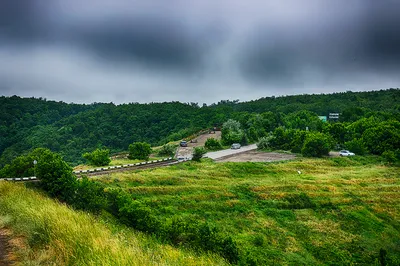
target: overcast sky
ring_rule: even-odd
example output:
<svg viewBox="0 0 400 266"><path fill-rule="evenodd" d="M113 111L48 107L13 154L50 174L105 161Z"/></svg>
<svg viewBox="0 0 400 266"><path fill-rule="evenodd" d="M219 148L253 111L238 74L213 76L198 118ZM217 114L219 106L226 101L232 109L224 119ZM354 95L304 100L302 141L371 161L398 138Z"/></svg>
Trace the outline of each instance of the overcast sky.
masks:
<svg viewBox="0 0 400 266"><path fill-rule="evenodd" d="M226 99L245 101L267 96L312 93L327 93L351 90L355 91L400 88L400 0L245 0L174 0L164 1L140 0L0 0L0 95L36 96L59 101L83 103L102 102L156 102L171 101L211 103Z"/></svg>

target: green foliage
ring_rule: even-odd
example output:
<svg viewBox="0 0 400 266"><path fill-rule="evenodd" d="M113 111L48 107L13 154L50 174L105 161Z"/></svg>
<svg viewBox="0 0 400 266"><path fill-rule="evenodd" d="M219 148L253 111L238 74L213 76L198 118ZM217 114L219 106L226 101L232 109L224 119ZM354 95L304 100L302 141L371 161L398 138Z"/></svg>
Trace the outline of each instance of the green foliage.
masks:
<svg viewBox="0 0 400 266"><path fill-rule="evenodd" d="M224 123L222 127L221 134L221 140L224 145L230 145L234 143L241 143L243 146L243 141L245 141L246 140L244 131L241 128L241 126L239 122L235 120L231 119L230 119Z"/></svg>
<svg viewBox="0 0 400 266"><path fill-rule="evenodd" d="M398 150L391 150L385 151L382 153L382 157L389 163L400 163L400 149L396 149Z"/></svg>
<svg viewBox="0 0 400 266"><path fill-rule="evenodd" d="M75 164L83 163L82 153L92 151L99 147L109 147L112 153L124 151L134 141L150 143L154 146L185 138L203 129L222 124L229 119L238 121L244 134L234 134L226 138L228 142L223 145L230 145L233 141L243 144L247 141L255 142L280 126L290 129L304 130L306 125L310 131L321 131L321 123L314 114L326 115L330 112L341 113L340 120L345 123L346 131L340 126L333 126L332 132L323 131L332 135L338 144L355 139L361 139L365 130L389 119L400 120L399 89L390 89L385 91L359 92L350 92L320 95L301 95L278 97L270 97L248 102L224 101L201 108L194 104L183 104L178 102L141 104L133 103L120 105L97 103L89 105L68 104L41 99L0 96L0 168L9 163L18 156L38 147L45 147L61 154L66 161ZM329 121L322 126L328 127ZM354 126L346 123L356 123Z"/></svg>
<svg viewBox="0 0 400 266"><path fill-rule="evenodd" d="M258 140L257 145L257 149L262 150L266 150L271 148L270 143L270 139L271 141L272 136L267 136L269 137L262 137Z"/></svg>
<svg viewBox="0 0 400 266"><path fill-rule="evenodd" d="M392 151L398 149L400 146L400 121L391 121L383 122L378 124L373 127L369 128L364 132L362 137L365 144L367 148L371 153L379 155L386 151Z"/></svg>
<svg viewBox="0 0 400 266"><path fill-rule="evenodd" d="M289 135L287 131L282 127L279 127L275 129L270 140L270 144L272 148L276 149L289 150L290 148L290 142L291 140Z"/></svg>
<svg viewBox="0 0 400 266"><path fill-rule="evenodd" d="M322 128L323 123L319 118L317 114L306 110L291 113L286 116L285 115L284 122L286 127L291 129L295 129L306 130L306 128L311 131L320 131Z"/></svg>
<svg viewBox="0 0 400 266"><path fill-rule="evenodd" d="M212 138L208 138L205 143L205 148L209 150L218 150L222 149L222 145L221 145L220 141L216 140L218 139Z"/></svg>
<svg viewBox="0 0 400 266"><path fill-rule="evenodd" d="M129 159L133 159L148 160L150 155L152 151L150 144L143 142L136 142L134 143L129 145L129 153L128 157Z"/></svg>
<svg viewBox="0 0 400 266"><path fill-rule="evenodd" d="M173 157L175 154L176 150L176 146L172 144L166 144L162 146L161 149L158 150L158 155L161 156L166 156Z"/></svg>
<svg viewBox="0 0 400 266"><path fill-rule="evenodd" d="M313 132L308 134L305 140L304 145L301 151L304 156L317 157L321 157L325 155L328 155L333 146L333 142L330 136L325 134L316 132Z"/></svg>
<svg viewBox="0 0 400 266"><path fill-rule="evenodd" d="M343 143L345 144L345 148L353 152L357 155L365 155L367 151L362 139L354 139L350 141Z"/></svg>
<svg viewBox="0 0 400 266"><path fill-rule="evenodd" d="M328 125L326 130L324 132L330 134L337 144L342 144L346 141L347 129L345 124L344 123L336 122L337 123L329 124L325 124Z"/></svg>
<svg viewBox="0 0 400 266"><path fill-rule="evenodd" d="M304 145L304 143L309 133L309 131L299 130L292 130L287 134L289 135L291 140L290 145L291 151L297 153L301 153L301 151Z"/></svg>
<svg viewBox="0 0 400 266"><path fill-rule="evenodd" d="M108 153L111 152L107 149L96 149L96 150L90 153L84 153L82 157L89 161L89 164L96 166L105 166L110 164L111 160Z"/></svg>
<svg viewBox="0 0 400 266"><path fill-rule="evenodd" d="M200 159L204 156L202 155L206 154L206 150L202 147L195 147L193 151L193 155L192 160L196 161L200 161Z"/></svg>
<svg viewBox="0 0 400 266"><path fill-rule="evenodd" d="M91 181L84 175L81 179L76 182L75 187L75 193L73 199L67 203L71 204L75 209L87 211L97 214L107 207L107 200L104 196L104 190L105 186L102 184L97 182Z"/></svg>
<svg viewBox="0 0 400 266"><path fill-rule="evenodd" d="M41 151L41 157L37 159L37 164L35 170L37 178L40 179L40 187L47 192L50 196L55 197L62 201L71 202L75 196L76 178L72 172L72 168L66 162L62 160L61 156L46 149Z"/></svg>
<svg viewBox="0 0 400 266"><path fill-rule="evenodd" d="M34 160L38 161L43 153L47 150L43 148L37 148L31 152L26 155L22 155L18 157L17 157L9 164L4 167L5 168L0 169L0 177L2 178L25 177L33 176L35 175L34 168Z"/></svg>

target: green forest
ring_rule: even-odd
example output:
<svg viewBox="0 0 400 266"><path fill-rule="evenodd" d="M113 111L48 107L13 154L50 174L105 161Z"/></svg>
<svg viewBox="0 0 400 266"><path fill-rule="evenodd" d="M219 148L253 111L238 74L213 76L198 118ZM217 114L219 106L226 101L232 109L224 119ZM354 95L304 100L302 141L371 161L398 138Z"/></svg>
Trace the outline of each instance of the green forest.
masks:
<svg viewBox="0 0 400 266"><path fill-rule="evenodd" d="M313 132L329 134L335 144L343 145L347 142L358 142L362 147L356 143L348 143L357 149L381 155L391 145L390 150L397 150L400 127L400 89L395 89L366 92L345 92L339 93L269 97L247 102L225 100L207 106L207 104L171 102L142 104L134 103L118 105L111 103L75 104L51 101L42 98L0 97L0 168L21 154L25 154L39 147L47 148L62 155L65 160L74 165L84 162L83 154L99 148L107 148L113 153L128 150L129 145L135 142L146 142L156 146L187 137L201 130L216 126L221 127L227 120L232 119L239 122L244 135L242 142L257 142L262 137L274 136L274 147L280 149L290 149L296 152L296 143L290 144L287 139L303 138L297 131L309 130ZM322 122L317 116L326 116L332 112L341 114L338 121Z"/></svg>

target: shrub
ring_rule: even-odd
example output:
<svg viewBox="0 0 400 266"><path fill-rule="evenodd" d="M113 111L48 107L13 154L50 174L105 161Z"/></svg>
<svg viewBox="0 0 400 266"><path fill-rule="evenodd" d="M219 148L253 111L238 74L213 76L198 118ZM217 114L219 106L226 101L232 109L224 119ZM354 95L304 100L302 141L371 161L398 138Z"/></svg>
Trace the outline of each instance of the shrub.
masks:
<svg viewBox="0 0 400 266"><path fill-rule="evenodd" d="M366 148L362 140L363 139L353 139L353 140L346 142L345 143L345 147L352 152L353 152L357 155L365 155L366 151Z"/></svg>
<svg viewBox="0 0 400 266"><path fill-rule="evenodd" d="M168 156L173 157L175 155L176 147L174 145L170 144L165 144L165 146L164 144L158 152L158 155L161 156Z"/></svg>
<svg viewBox="0 0 400 266"><path fill-rule="evenodd" d="M224 123L222 127L221 133L221 137L222 143L226 145L230 145L234 143L237 143L246 144L242 142L246 140L245 135L243 130L241 128L240 122L237 121L232 119L230 119Z"/></svg>
<svg viewBox="0 0 400 266"><path fill-rule="evenodd" d="M160 221L151 213L151 209L145 206L138 201L131 201L126 203L123 207L119 209L119 218L121 222L138 230L143 232L152 233L158 233L161 226Z"/></svg>
<svg viewBox="0 0 400 266"><path fill-rule="evenodd" d="M206 150L202 147L195 147L193 153L193 155L192 160L196 161L200 161L200 159L204 156L202 155L206 154Z"/></svg>
<svg viewBox="0 0 400 266"><path fill-rule="evenodd" d="M290 148L290 142L291 140L289 136L287 131L282 127L279 127L275 129L270 140L270 146L275 149L289 150Z"/></svg>
<svg viewBox="0 0 400 266"><path fill-rule="evenodd" d="M212 138L208 138L205 143L205 148L209 149L210 150L218 150L222 149L222 145L221 145L220 141L216 140L218 139Z"/></svg>
<svg viewBox="0 0 400 266"><path fill-rule="evenodd" d="M271 141L272 136L268 136L270 137L263 137L258 140L257 145L257 149L262 150L269 149L271 148L270 143L270 139Z"/></svg>
<svg viewBox="0 0 400 266"><path fill-rule="evenodd" d="M300 130L291 130L291 134L288 135L292 135L291 137L292 141L290 143L290 147L292 152L297 153L301 153L302 148L304 145L305 139L306 139L309 132L308 131Z"/></svg>
<svg viewBox="0 0 400 266"><path fill-rule="evenodd" d="M136 142L134 143L129 145L129 153L128 157L129 159L133 159L148 160L151 153L152 152L150 144L143 142Z"/></svg>
<svg viewBox="0 0 400 266"><path fill-rule="evenodd" d="M107 199L104 193L104 185L97 182L91 181L84 175L81 180L76 183L75 192L75 196L73 202L70 203L74 208L86 211L89 211L96 214L101 212L101 210L105 209L107 205Z"/></svg>
<svg viewBox="0 0 400 266"><path fill-rule="evenodd" d="M364 132L362 137L365 144L368 150L372 153L377 155L381 155L384 151L396 150L400 145L400 122L396 121L387 121L378 124L375 127L369 128Z"/></svg>
<svg viewBox="0 0 400 266"><path fill-rule="evenodd" d="M63 161L60 155L52 152L47 149L43 149L40 157L37 161L36 169L35 169L37 178L41 181L39 184L41 188L48 192L50 196L55 197L62 201L72 202L74 197L76 185L76 178L73 174L72 167L68 165L65 161Z"/></svg>
<svg viewBox="0 0 400 266"><path fill-rule="evenodd" d="M103 166L108 165L111 161L111 159L109 157L109 150L107 149L96 149L96 150L90 153L85 153L81 156L90 162L88 163L95 166Z"/></svg>
<svg viewBox="0 0 400 266"><path fill-rule="evenodd" d="M397 151L386 151L382 153L382 157L389 163L396 163L400 162L400 149L395 150Z"/></svg>
<svg viewBox="0 0 400 266"><path fill-rule="evenodd" d="M317 157L321 157L324 155L328 155L333 146L333 142L331 137L322 133L314 132L310 132L307 136L304 143L303 147L301 151L304 156Z"/></svg>

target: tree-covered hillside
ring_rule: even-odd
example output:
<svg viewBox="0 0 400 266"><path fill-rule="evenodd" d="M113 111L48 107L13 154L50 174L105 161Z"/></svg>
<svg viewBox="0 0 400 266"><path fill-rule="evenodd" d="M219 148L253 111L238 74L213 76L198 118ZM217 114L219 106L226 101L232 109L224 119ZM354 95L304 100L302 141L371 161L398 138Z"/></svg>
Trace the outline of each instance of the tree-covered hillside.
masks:
<svg viewBox="0 0 400 266"><path fill-rule="evenodd" d="M127 150L129 145L134 142L146 142L157 145L186 137L195 132L216 125L221 125L229 119L234 119L240 122L251 142L281 126L292 128L303 128L307 122L317 127L319 122L315 120L315 115L326 115L330 112L336 112L341 113L340 122L353 122L362 118L374 116L383 121L390 119L400 120L400 89L395 89L367 92L352 92L316 95L303 95L262 98L254 101L240 103L236 101L221 101L217 104L199 107L197 103L181 103L177 102L140 104L136 103L117 105L110 103L98 103L87 105L49 101L40 98L0 97L0 166L4 165L17 156L38 147L45 147L62 154L67 161L77 163L84 161L81 154L103 147L108 147L113 152ZM303 113L308 110L313 113Z"/></svg>

